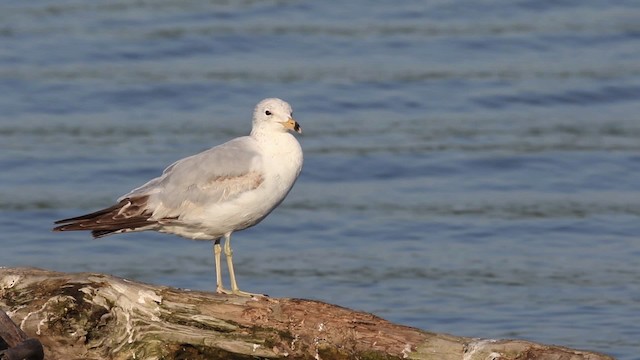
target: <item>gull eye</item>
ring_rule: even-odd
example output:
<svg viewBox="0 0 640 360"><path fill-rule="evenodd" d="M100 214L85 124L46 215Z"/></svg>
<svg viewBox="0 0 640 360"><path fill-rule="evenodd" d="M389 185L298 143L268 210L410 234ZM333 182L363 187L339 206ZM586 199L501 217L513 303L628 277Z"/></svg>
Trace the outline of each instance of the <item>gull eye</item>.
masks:
<svg viewBox="0 0 640 360"><path fill-rule="evenodd" d="M269 116L272 115L271 111L267 110L265 111L265 115Z"/></svg>

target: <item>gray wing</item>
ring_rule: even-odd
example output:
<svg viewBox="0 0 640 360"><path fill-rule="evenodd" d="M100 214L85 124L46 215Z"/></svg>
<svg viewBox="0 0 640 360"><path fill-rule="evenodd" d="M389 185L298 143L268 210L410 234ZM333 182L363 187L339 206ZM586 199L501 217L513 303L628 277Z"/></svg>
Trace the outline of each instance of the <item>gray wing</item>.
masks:
<svg viewBox="0 0 640 360"><path fill-rule="evenodd" d="M153 211L153 217L157 219L179 217L185 209L190 209L208 204L229 201L243 193L257 188L263 181L262 160L254 140L249 137L241 137L192 156L180 160L167 167L161 176L152 180L140 187L123 196L119 200L144 196L149 196L148 209Z"/></svg>

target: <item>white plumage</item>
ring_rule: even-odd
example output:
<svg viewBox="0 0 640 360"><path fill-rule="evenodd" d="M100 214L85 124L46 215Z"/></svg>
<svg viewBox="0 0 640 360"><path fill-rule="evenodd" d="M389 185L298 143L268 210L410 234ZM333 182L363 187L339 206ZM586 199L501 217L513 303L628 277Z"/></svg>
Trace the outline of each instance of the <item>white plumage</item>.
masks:
<svg viewBox="0 0 640 360"><path fill-rule="evenodd" d="M162 175L120 197L117 205L86 215L57 221L55 231L80 230L91 230L95 238L117 233L150 230L174 234L194 240L213 240L216 265L217 292L227 292L222 285L220 270L220 239L225 237L225 251L231 279L231 292L237 294L249 294L239 291L235 280L230 243L231 233L257 224L282 202L294 184L302 168L303 158L301 147L289 130L301 133L300 125L293 119L291 106L283 100L272 98L259 102L254 110L252 131L249 136L239 137L198 154L180 160L166 168Z"/></svg>

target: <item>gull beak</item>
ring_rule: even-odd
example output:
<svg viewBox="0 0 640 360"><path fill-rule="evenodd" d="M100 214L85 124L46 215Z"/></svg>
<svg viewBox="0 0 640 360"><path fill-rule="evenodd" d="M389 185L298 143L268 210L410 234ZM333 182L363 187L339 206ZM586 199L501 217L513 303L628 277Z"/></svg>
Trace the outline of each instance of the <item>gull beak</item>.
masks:
<svg viewBox="0 0 640 360"><path fill-rule="evenodd" d="M281 124L283 124L283 125L286 129L293 130L300 134L302 133L302 129L297 121L296 121L292 118L289 119L289 120Z"/></svg>

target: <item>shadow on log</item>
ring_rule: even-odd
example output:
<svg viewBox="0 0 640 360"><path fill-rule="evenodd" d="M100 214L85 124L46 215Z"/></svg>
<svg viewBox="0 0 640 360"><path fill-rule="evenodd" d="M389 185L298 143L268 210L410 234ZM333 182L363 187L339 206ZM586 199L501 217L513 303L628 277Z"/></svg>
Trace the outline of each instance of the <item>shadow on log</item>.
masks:
<svg viewBox="0 0 640 360"><path fill-rule="evenodd" d="M315 301L295 299L256 299L177 289L140 283L102 274L80 273L69 274L31 268L0 268L0 305L27 334L40 340L44 346L46 359L358 359L428 359L449 360L527 359L588 360L613 359L605 355L519 340L476 339L429 332L391 323L373 315Z"/></svg>
<svg viewBox="0 0 640 360"><path fill-rule="evenodd" d="M44 351L41 343L36 339L30 338L16 325L2 309L0 309L0 360L42 360L44 357Z"/></svg>

